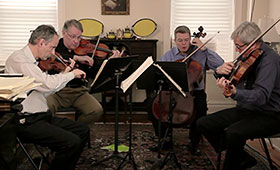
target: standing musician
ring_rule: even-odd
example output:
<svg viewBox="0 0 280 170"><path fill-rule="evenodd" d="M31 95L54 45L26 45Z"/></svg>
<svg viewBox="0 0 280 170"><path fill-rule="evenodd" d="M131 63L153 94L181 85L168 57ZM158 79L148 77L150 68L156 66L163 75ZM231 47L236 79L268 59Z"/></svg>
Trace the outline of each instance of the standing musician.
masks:
<svg viewBox="0 0 280 170"><path fill-rule="evenodd" d="M176 47L174 47L163 55L161 58L161 61L175 61L180 60L184 58L194 51L194 50L202 45L202 41L198 38L194 38L191 42L191 36L190 29L185 26L178 26L174 32L175 39L174 40ZM206 94L204 88L204 81L201 81L198 86L198 87L194 89L193 94L195 98L194 101L195 119L192 124L191 122L189 135L190 143L189 148L192 154L194 154L198 151L197 149L201 136L201 135L197 130L195 123L197 119L201 117L206 115L207 109ZM203 72L203 78L206 74L206 67L217 71L218 73L225 74L222 68L216 70L218 66L221 66L224 62L222 58L216 53L208 49L204 45L204 47L197 51L191 58L191 59L195 60L201 64ZM158 121L153 114L149 113L150 114L150 118L153 124L156 134L158 134ZM161 134L164 135L167 128L167 124L161 123L162 127ZM163 144L163 149L169 149L173 143L167 142ZM157 150L157 148L152 148L153 151Z"/></svg>
<svg viewBox="0 0 280 170"><path fill-rule="evenodd" d="M241 53L244 49L248 47L248 51L252 51L261 50L262 52L255 62L252 68L246 76L242 77L239 83L235 86L228 80L223 77L217 78L217 84L223 92L230 87L232 99L237 101L236 107L222 110L199 119L197 125L207 139L217 152L221 150L226 150L226 154L223 169L226 170L241 170L249 168L253 166L257 163L255 159L248 154L244 149L247 140L272 135L280 132L280 127L280 72L280 56L265 44L260 37L259 41L255 38L262 34L261 33L260 29L254 22L244 22L236 28L236 30L232 33L231 38L234 42L237 52ZM229 62L228 66L231 66L231 70L234 69L234 64ZM256 39L257 40L251 47L247 46ZM253 57L249 55L242 57Z"/></svg>
<svg viewBox="0 0 280 170"><path fill-rule="evenodd" d="M48 105L52 113L55 114L58 110L60 108L74 107L81 115L75 115L78 116L78 121L83 122L89 124L99 120L103 113L103 109L101 105L98 100L94 98L90 93L89 95L88 89L85 85L85 82L80 79L74 79L67 84L65 88L54 94L47 97ZM93 58L86 55L82 56L76 55L74 51L79 46L83 29L81 23L74 19L72 19L65 22L62 31L63 38L60 39L57 48L55 49L65 60L72 59L82 64L86 64L89 66L93 66L94 62ZM117 57L121 55L119 51L113 51L113 57Z"/></svg>
<svg viewBox="0 0 280 170"><path fill-rule="evenodd" d="M88 140L89 134L89 129L87 125L67 119L57 118L59 117L53 117L47 106L46 96L63 88L71 80L75 78L84 78L85 74L82 70L76 69L69 71L69 68L66 68L66 71L53 75L49 75L43 72L38 66L38 59L45 60L51 55L55 55L55 49L58 43L58 34L52 26L44 25L39 25L32 33L30 37L29 42L26 46L10 55L6 61L5 66L5 71L9 73L21 73L25 76L34 77L36 83L43 83L39 87L35 88L22 103L23 108L22 112L18 114L17 124L18 126L18 131L17 135L23 142L32 143L48 147L55 152L55 156L51 164L50 169L55 170L61 169L74 170L76 164L85 145Z"/></svg>

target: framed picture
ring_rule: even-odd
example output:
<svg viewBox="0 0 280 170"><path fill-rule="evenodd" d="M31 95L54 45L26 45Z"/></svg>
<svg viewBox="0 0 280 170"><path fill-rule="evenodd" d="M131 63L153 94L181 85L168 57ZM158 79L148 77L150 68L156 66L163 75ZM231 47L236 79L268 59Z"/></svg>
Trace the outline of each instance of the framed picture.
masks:
<svg viewBox="0 0 280 170"><path fill-rule="evenodd" d="M129 15L129 1L131 0L101 0L102 10L102 15Z"/></svg>

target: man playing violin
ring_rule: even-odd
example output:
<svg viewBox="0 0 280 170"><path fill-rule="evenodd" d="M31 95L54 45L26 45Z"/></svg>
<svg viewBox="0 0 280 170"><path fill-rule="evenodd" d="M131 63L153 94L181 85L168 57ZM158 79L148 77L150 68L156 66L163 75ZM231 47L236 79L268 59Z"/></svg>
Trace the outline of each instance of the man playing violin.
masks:
<svg viewBox="0 0 280 170"><path fill-rule="evenodd" d="M36 83L40 83L43 84L34 89L22 103L23 109L17 116L18 133L17 134L21 141L48 147L55 152L55 156L51 164L50 169L55 170L61 169L74 170L77 162L86 142L88 141L89 133L89 129L87 125L67 119L57 118L59 117L53 117L47 106L46 96L47 96L63 88L71 79L85 77L86 74L81 70L77 69L70 71L69 67L64 70L65 71L55 75L49 75L41 70L38 66L38 59L45 60L51 55L55 55L55 49L58 43L58 34L52 26L46 25L39 25L32 33L30 37L29 42L24 48L14 52L14 53L9 56L5 64L5 71L9 73L21 73L25 76L34 77Z"/></svg>
<svg viewBox="0 0 280 170"><path fill-rule="evenodd" d="M174 47L163 55L161 58L161 61L177 61L183 59L193 52L197 48L203 44L199 38L194 38L191 41L191 36L190 29L185 26L178 26L174 32L175 39L174 40L176 47ZM195 120L191 123L190 128L189 136L190 142L189 148L192 154L198 153L197 147L201 138L201 134L197 130L195 122L199 118L206 115L207 109L206 94L204 89L205 85L203 79L195 89L194 88L193 94L195 98L194 100L195 114ZM202 67L203 77L204 78L206 74L206 69L210 68L211 69L216 70L216 68L224 63L223 59L216 53L212 51L204 46L204 47L199 50L191 56L191 59L199 62ZM157 121L152 113L149 118L152 120L155 129L157 135L158 132L157 126ZM167 128L167 124L162 124L161 134L164 135ZM171 147L172 143L168 142L163 145L163 149L167 149ZM224 69L220 69L218 72L222 74ZM154 150L156 149L151 149Z"/></svg>
<svg viewBox="0 0 280 170"><path fill-rule="evenodd" d="M47 97L48 105L52 113L55 114L59 108L64 108L73 107L77 110L80 115L76 115L77 120L89 124L99 120L103 113L103 109L100 103L89 93L85 83L82 79L74 79L67 84L65 88L54 94ZM65 60L72 59L82 64L86 64L91 67L94 63L94 60L90 57L86 55L82 56L76 55L74 51L79 46L83 29L81 23L74 19L72 19L65 22L62 31L63 38L60 39L56 50ZM117 57L121 55L119 51L113 51L113 57Z"/></svg>
<svg viewBox="0 0 280 170"><path fill-rule="evenodd" d="M197 121L197 125L207 139L217 152L221 150L226 150L226 154L223 169L226 170L241 170L249 168L257 164L256 160L247 153L244 149L244 145L246 144L246 140L273 135L280 131L280 75L280 56L261 40L256 38L261 34L260 28L254 22L244 22L235 29L230 38L234 41L236 51L240 53L247 49L251 52L258 50L262 51L262 52L255 62L248 74L244 75L238 84L234 85L224 77L220 75L217 80L217 84L223 92L229 88L231 91L231 98L237 102L236 107L222 110L201 118ZM234 64L229 62L226 67L231 71L235 69ZM257 40L255 43L250 46L248 45ZM251 57L250 54L242 57Z"/></svg>

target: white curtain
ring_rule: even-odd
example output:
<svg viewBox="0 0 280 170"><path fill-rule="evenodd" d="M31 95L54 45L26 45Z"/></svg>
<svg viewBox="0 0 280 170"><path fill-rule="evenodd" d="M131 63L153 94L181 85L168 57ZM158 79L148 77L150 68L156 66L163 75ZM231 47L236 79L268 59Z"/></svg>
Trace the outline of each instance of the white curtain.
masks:
<svg viewBox="0 0 280 170"><path fill-rule="evenodd" d="M30 36L30 31L35 29L38 25L44 24L53 25L57 29L58 22L57 11L57 0L0 0L0 66L3 66L7 57L14 51L21 48L28 43L28 40Z"/></svg>
<svg viewBox="0 0 280 170"><path fill-rule="evenodd" d="M194 32L198 32L198 27L203 26L205 33L206 31L207 36L201 40L204 42L215 35L219 31L221 32L211 40L206 46L211 49L215 51L226 61L232 61L234 52L232 40L231 41L230 36L234 28L234 0L171 0L171 34L174 40L174 30L177 26L181 25L185 25L189 27L192 33Z"/></svg>

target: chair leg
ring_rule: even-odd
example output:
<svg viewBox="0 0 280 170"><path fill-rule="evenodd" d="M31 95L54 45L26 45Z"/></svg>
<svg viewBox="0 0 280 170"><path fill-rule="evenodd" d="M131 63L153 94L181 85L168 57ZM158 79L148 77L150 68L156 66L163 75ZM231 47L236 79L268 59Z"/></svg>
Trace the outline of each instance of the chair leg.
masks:
<svg viewBox="0 0 280 170"><path fill-rule="evenodd" d="M43 162L46 162L49 167L51 163L50 161L49 163L48 156L49 155L44 155L44 153L42 153L42 152L37 145L34 144L35 147L37 151L38 151L42 158L41 162L41 166Z"/></svg>
<svg viewBox="0 0 280 170"><path fill-rule="evenodd" d="M266 143L265 138L261 138L262 143L266 154L267 159L269 163L271 170L274 170L274 165L272 163L272 159L271 159L269 151Z"/></svg>
<svg viewBox="0 0 280 170"><path fill-rule="evenodd" d="M222 152L220 150L217 157L217 161L216 170L219 170L220 168L221 160L221 156Z"/></svg>
<svg viewBox="0 0 280 170"><path fill-rule="evenodd" d="M25 148L24 146L18 137L16 137L16 139L20 147L23 151L24 153L27 157L30 162L34 168L35 170L39 170L38 166L36 165L28 152Z"/></svg>

